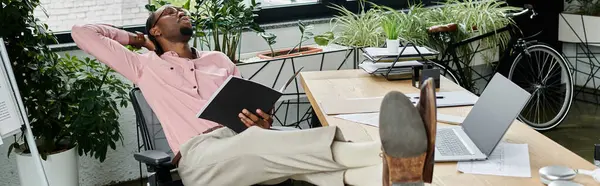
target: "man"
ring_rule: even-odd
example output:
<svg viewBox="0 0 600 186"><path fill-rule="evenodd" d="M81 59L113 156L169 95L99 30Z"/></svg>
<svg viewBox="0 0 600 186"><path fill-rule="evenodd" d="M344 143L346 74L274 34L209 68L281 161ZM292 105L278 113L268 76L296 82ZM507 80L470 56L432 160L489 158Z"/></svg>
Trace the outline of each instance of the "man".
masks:
<svg viewBox="0 0 600 186"><path fill-rule="evenodd" d="M271 116L263 111L257 110L255 115L244 108L237 117L250 128L237 135L231 130L216 123L195 117L197 113L229 75L240 76L238 69L223 53L198 51L188 45L193 29L186 11L175 6L164 6L149 16L146 24L147 38L142 33L134 34L106 25L97 24L75 25L72 29L72 36L77 45L137 85L162 124L167 139L171 148L177 155L174 161L178 167L178 171L185 185L204 185L219 186L265 184L277 183L289 178L306 181L319 185L374 185L382 183L382 169L386 168L385 181L400 176L397 169L403 165L396 164L382 166L381 150L383 146L378 142L353 143L344 141L341 132L335 127L326 127L290 132L268 130L272 122ZM384 156L400 158L406 155L397 151L407 152L412 157L411 152L424 152L423 124L415 107L399 93L388 95L389 105L398 109L388 116L381 115L391 122L381 122L381 130L386 130L393 135L382 133ZM127 50L123 45L147 48L150 52L139 54ZM416 140L399 140L395 135L410 136L417 134ZM392 125L397 121L406 121L409 128L404 128ZM395 172L389 176L387 172Z"/></svg>

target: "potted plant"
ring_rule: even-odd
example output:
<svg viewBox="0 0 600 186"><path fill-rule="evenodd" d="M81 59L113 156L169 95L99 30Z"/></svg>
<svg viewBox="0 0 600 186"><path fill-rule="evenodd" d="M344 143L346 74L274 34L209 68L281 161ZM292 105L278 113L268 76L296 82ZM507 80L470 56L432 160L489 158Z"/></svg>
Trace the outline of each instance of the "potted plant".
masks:
<svg viewBox="0 0 600 186"><path fill-rule="evenodd" d="M108 148L116 149L116 143L123 138L118 121L119 115L119 107L126 107L128 103L127 92L130 86L117 77L114 72L107 66L89 58L81 59L67 54L65 57L60 57L54 65L45 67L46 73L53 74L59 78L53 82L59 84L60 88L54 89L58 95L46 95L49 100L44 100L48 106L44 108L50 110L36 110L28 109L33 133L36 139L43 163L51 185L78 185L78 155L88 155L102 162L106 159ZM15 142L9 146L10 150L14 149L21 179L21 185L35 185L39 180L28 179L29 175L35 169L28 145L15 138ZM24 140L24 134L20 140Z"/></svg>
<svg viewBox="0 0 600 186"><path fill-rule="evenodd" d="M600 35L596 34L598 29L600 29L600 1L594 0L566 0L567 5L565 11L559 15L559 40L564 42L577 43L600 43Z"/></svg>
<svg viewBox="0 0 600 186"><path fill-rule="evenodd" d="M330 20L332 27L332 29L335 33L335 37L331 42L341 45L351 47L381 47L385 42L385 35L381 30L381 18L382 13L381 9L373 8L366 10L366 0L359 0L359 12L355 13L340 5L333 4L329 7L340 13Z"/></svg>
<svg viewBox="0 0 600 186"><path fill-rule="evenodd" d="M274 45L276 36L271 33L261 33L260 35L269 45L271 51L263 52L256 55L262 59L284 58L286 57L317 53L323 50L320 48L308 46L302 46L302 43L312 38L314 39L318 45L327 45L333 36L331 32L327 32L323 34L316 36L311 31L314 27L311 25L306 25L303 21L298 21L298 27L300 32L300 36L299 43L290 49L284 49L275 51L271 48L273 43Z"/></svg>
<svg viewBox="0 0 600 186"><path fill-rule="evenodd" d="M122 137L119 128L118 119L119 114L117 105L127 105L126 92L129 86L120 80L104 65L90 59L81 60L71 56L61 57L51 51L48 45L56 42L56 37L47 30L47 25L42 24L33 15L33 10L41 3L37 0L23 0L3 3L5 11L0 12L0 19L4 20L0 25L4 28L0 35L4 39L8 54L12 62L12 66L32 130L50 184L63 186L78 185L78 155L89 155L103 162L106 158L108 148L116 149L116 144ZM38 177L26 143L22 143L24 135L19 138L15 137L15 143L10 144L8 156L15 151L21 185L39 185L40 180L31 178Z"/></svg>
<svg viewBox="0 0 600 186"><path fill-rule="evenodd" d="M386 45L387 49L390 54L397 54L398 52L400 42L399 41L400 20L398 16L395 14L388 14L382 18L381 25L382 28L387 38L386 39Z"/></svg>

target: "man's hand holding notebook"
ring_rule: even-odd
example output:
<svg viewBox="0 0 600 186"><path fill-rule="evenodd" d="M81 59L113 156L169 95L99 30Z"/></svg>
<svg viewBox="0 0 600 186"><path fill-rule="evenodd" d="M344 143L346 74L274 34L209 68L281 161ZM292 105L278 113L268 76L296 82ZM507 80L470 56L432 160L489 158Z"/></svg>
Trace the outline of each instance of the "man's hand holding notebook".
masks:
<svg viewBox="0 0 600 186"><path fill-rule="evenodd" d="M233 130L238 133L243 132L250 125L259 125L263 128L269 128L272 122L271 116L263 111L271 111L278 100L283 96L283 92L288 85L294 80L303 68L300 68L283 86L279 91L255 82L237 77L230 76L212 96L204 107L198 112L197 117L218 123Z"/></svg>
<svg viewBox="0 0 600 186"><path fill-rule="evenodd" d="M256 126L266 129L268 129L271 127L273 120L272 116L273 108L269 114L266 113L260 109L255 110L257 115L256 115L252 113L246 109L243 109L241 113L237 115L240 119L247 127Z"/></svg>

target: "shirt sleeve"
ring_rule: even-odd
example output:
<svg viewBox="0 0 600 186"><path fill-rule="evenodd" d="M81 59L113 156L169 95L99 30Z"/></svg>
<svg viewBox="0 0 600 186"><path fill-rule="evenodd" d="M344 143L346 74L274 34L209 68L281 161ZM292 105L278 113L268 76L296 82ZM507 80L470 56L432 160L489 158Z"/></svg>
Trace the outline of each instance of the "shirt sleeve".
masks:
<svg viewBox="0 0 600 186"><path fill-rule="evenodd" d="M71 36L79 48L97 58L101 62L102 62L114 70L121 74L134 83L137 83L141 75L142 65L141 60L142 56L125 48L124 45L129 44L129 34L125 31L107 25L97 24L86 24L84 25L77 25L73 26Z"/></svg>
<svg viewBox="0 0 600 186"><path fill-rule="evenodd" d="M236 77L241 77L241 74L237 66L234 64L233 67L233 71L232 75Z"/></svg>

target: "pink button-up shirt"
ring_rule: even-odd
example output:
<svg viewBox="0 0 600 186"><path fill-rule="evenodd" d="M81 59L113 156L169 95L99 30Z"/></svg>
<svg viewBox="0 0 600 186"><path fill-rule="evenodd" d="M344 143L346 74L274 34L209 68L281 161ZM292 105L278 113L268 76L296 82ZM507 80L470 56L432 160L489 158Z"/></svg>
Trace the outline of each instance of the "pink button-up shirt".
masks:
<svg viewBox="0 0 600 186"><path fill-rule="evenodd" d="M75 25L72 29L72 37L79 48L94 56L100 61L104 63L137 85L143 93L147 101L157 116L162 125L166 137L173 152L177 154L180 146L191 138L218 124L207 120L197 118L196 114L207 102L210 97L229 75L240 76L238 69L222 52L197 52L198 58L193 60L179 57L177 53L171 51L159 56L154 52L140 54L130 51L123 46L129 43L129 36L127 32L106 25L92 24L86 25Z"/></svg>

